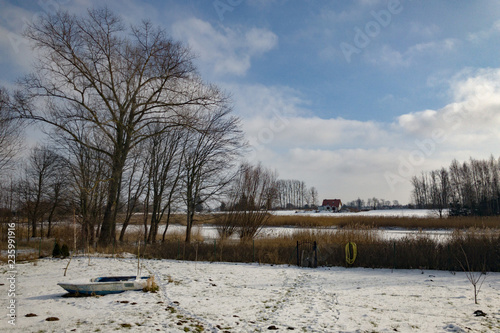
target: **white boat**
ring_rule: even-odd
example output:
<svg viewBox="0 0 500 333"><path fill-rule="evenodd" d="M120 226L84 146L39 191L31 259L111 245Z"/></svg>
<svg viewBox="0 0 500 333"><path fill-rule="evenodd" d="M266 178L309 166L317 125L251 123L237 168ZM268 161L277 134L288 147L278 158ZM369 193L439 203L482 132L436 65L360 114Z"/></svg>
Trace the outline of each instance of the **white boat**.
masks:
<svg viewBox="0 0 500 333"><path fill-rule="evenodd" d="M88 281L63 282L57 284L60 286L71 294L82 295L102 295L120 293L130 290L141 290L147 286L147 279L151 278L148 276L144 277L128 276L109 276L107 277L99 277L91 279Z"/></svg>

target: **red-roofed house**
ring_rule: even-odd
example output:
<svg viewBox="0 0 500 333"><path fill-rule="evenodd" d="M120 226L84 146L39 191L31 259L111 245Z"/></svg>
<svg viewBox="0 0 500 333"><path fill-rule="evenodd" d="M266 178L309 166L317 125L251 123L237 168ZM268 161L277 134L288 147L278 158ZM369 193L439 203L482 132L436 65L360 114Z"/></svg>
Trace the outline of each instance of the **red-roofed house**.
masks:
<svg viewBox="0 0 500 333"><path fill-rule="evenodd" d="M322 204L319 208L320 211L327 211L336 212L340 211L342 207L342 203L340 199L324 199Z"/></svg>

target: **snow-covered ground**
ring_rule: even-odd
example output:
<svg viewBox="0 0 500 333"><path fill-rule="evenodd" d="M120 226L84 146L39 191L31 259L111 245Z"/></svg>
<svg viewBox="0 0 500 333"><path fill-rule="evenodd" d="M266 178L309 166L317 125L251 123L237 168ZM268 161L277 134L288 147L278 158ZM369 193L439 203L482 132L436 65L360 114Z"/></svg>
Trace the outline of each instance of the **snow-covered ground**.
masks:
<svg viewBox="0 0 500 333"><path fill-rule="evenodd" d="M36 262L16 264L15 295L17 318L15 327L8 324L8 316L1 314L0 331L19 332L111 332L117 330L132 332L180 332L200 330L210 332L261 332L276 329L280 332L290 331L305 332L500 332L500 273L489 273L479 295L479 305L474 304L472 287L463 272L407 270L326 268L311 269L285 266L152 260L142 261L144 274L154 274L161 287L157 294L135 291L100 297L70 298L60 297L65 293L56 282L107 275L126 275L135 274L138 262L132 258L92 258L89 265L89 258L73 258L65 278L63 274L68 260L43 259ZM0 286L2 312L6 312L9 283ZM3 276L1 281L6 282L8 268L4 265L0 269ZM477 309L488 314L484 317L473 316ZM45 321L49 317L57 317L58 321ZM30 313L37 316L26 317Z"/></svg>

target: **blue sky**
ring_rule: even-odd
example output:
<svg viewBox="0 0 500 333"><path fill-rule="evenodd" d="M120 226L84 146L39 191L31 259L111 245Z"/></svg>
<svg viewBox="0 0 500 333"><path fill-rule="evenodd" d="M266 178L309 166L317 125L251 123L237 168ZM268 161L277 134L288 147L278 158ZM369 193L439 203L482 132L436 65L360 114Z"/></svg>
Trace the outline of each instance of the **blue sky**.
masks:
<svg viewBox="0 0 500 333"><path fill-rule="evenodd" d="M499 157L498 144L500 131L500 2L489 0L468 1L366 0L340 1L233 0L185 1L116 1L104 2L132 25L145 18L163 27L171 36L188 44L197 57L196 63L203 78L222 87L232 96L235 113L242 118L243 127L252 146L246 158L277 170L281 178L299 179L318 189L321 198L340 198L346 201L361 198L375 197L406 203L410 201L410 176L448 165L454 159ZM13 1L0 0L0 83L11 88L17 76L29 71L32 59L29 46L19 35L25 25L41 13L62 9L81 14L90 6L102 5L103 1L85 0Z"/></svg>

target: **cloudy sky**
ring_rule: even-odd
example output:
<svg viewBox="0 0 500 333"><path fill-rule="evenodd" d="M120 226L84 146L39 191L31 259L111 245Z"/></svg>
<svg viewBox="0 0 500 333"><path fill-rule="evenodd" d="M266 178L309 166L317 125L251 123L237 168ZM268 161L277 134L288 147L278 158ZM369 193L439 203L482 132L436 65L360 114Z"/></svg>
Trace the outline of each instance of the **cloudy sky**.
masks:
<svg viewBox="0 0 500 333"><path fill-rule="evenodd" d="M153 1L112 0L104 2L130 25L147 19L164 28L171 36L188 44L196 57L196 64L203 78L224 88L232 97L235 113L240 116L251 148L246 158L278 171L280 178L302 180L318 189L321 198L340 198L344 201L374 197L409 203L411 190L410 179L421 172L448 166L453 159L500 157L498 146L500 129L500 2L493 0L466 1L368 0L338 1L236 0L159 0ZM103 1L77 0L0 1L0 84L11 88L17 77L29 71L32 61L29 45L20 35L24 27L39 15L61 9L84 14L87 7L103 5Z"/></svg>

